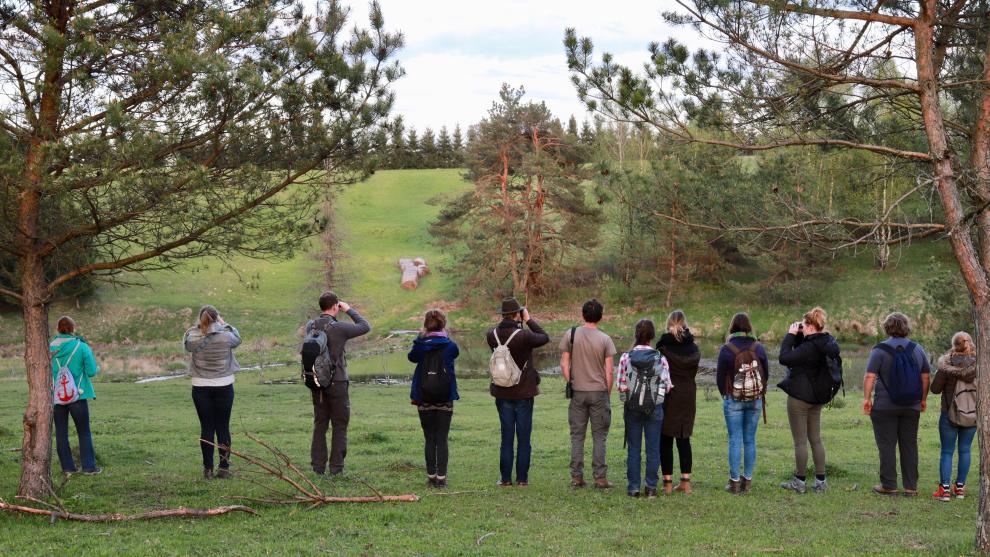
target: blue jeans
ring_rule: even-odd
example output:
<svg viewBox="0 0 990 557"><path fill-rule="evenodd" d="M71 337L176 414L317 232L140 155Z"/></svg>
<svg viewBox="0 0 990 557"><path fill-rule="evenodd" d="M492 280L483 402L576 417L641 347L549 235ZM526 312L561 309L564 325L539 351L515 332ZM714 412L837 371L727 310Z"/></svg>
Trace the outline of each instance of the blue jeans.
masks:
<svg viewBox="0 0 990 557"><path fill-rule="evenodd" d="M956 483L965 484L970 466L971 458L971 446L976 433L977 427L958 427L951 424L948 418L948 412L943 411L940 416L939 423L939 433L941 445L940 472L940 484L949 485L951 478L953 456L958 442L958 449L959 455L957 467Z"/></svg>
<svg viewBox="0 0 990 557"><path fill-rule="evenodd" d="M740 452L742 450L745 464L742 476L751 480L756 461L756 446L755 437L762 409L762 400L748 401L738 401L730 399L724 399L723 410L728 432L728 452L729 474L730 480L740 480Z"/></svg>
<svg viewBox="0 0 990 557"><path fill-rule="evenodd" d="M63 472L76 472L77 470L70 447L68 433L68 417L72 417L78 436L80 454L84 471L94 471L96 467L95 455L89 421L88 403L87 399L82 399L68 405L54 405L53 413L56 436L56 445L59 461Z"/></svg>
<svg viewBox="0 0 990 557"><path fill-rule="evenodd" d="M532 422L534 406L534 399L504 399L496 398L495 402L499 415L501 432L500 465L501 482L512 482L512 474L515 438L518 438L518 451L515 455L516 482L527 482L532 450L531 444Z"/></svg>
<svg viewBox="0 0 990 557"><path fill-rule="evenodd" d="M641 482L641 457L642 441L645 436L646 468L646 487L656 489L659 481L660 451L660 435L662 426L663 414L663 407L657 407L651 415L647 416L639 412L624 409L624 419L626 431L626 440L628 448L627 459L627 491L639 491Z"/></svg>

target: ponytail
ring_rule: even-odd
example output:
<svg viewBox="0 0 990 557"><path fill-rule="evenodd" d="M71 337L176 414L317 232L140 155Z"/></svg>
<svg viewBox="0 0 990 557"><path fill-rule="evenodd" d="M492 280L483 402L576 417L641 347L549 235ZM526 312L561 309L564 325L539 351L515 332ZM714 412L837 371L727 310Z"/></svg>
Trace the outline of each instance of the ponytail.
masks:
<svg viewBox="0 0 990 557"><path fill-rule="evenodd" d="M199 315L199 322L198 327L201 333L205 335L209 333L212 326L215 323L219 320L219 312L213 305L206 305L201 308Z"/></svg>

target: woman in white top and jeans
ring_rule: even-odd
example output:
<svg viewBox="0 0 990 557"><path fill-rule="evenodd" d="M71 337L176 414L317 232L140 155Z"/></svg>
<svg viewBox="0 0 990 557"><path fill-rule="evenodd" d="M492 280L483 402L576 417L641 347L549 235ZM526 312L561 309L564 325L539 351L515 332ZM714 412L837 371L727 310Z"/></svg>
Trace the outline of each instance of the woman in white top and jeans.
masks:
<svg viewBox="0 0 990 557"><path fill-rule="evenodd" d="M185 333L183 341L185 350L191 354L189 369L192 379L192 396L201 425L200 443L203 457L204 479L214 478L214 441L219 449L220 461L216 477L224 479L229 478L229 448L231 444L230 421L234 396L234 373L240 369L232 350L241 344L241 339L237 330L224 321L215 307L206 304L199 312L199 325L189 328Z"/></svg>
<svg viewBox="0 0 990 557"><path fill-rule="evenodd" d="M663 417L662 398L671 388L668 364L665 358L649 345L655 337L655 327L652 321L643 318L636 325L635 331L636 345L620 357L618 376L618 389L620 398L624 403L624 418L628 448L627 459L627 495L637 498L640 494L641 468L641 449L645 436L646 468L646 484L645 491L647 497L656 497L658 493L660 458L660 439ZM657 379L650 385L655 385L655 389L650 389L650 396L655 404L651 412L645 413L642 407L634 401L629 400L630 391L638 391L636 383L638 378L633 358L638 362L648 362L652 364L652 372Z"/></svg>

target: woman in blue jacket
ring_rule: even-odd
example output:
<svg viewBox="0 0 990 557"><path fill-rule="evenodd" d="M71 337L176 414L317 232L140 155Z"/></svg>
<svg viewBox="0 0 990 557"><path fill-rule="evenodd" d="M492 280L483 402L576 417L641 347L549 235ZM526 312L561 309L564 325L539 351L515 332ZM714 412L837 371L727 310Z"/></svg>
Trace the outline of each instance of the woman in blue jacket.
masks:
<svg viewBox="0 0 990 557"><path fill-rule="evenodd" d="M417 364L412 381L410 396L412 404L417 406L425 440L425 456L429 487L447 488L448 440L454 401L458 399L454 362L460 352L456 344L446 333L446 316L442 311L434 309L425 312L423 332L416 338L408 355L409 361Z"/></svg>
<svg viewBox="0 0 990 557"><path fill-rule="evenodd" d="M92 350L81 336L75 335L76 325L73 319L64 315L57 322L57 334L52 340L49 347L52 357L52 369L54 388L54 403L53 414L58 458L63 472L68 474L78 472L71 452L68 435L68 420L71 416L77 432L83 472L92 475L99 474L101 469L97 468L89 421L88 400L96 398L91 378L98 374L98 370ZM58 379L61 366L67 367L72 377L78 397L67 380L59 384Z"/></svg>

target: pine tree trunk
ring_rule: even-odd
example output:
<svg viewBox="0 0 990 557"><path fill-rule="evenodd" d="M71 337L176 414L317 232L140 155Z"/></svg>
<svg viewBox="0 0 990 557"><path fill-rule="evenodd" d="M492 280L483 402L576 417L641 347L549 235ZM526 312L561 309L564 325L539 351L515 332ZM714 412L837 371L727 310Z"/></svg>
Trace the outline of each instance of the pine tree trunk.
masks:
<svg viewBox="0 0 990 557"><path fill-rule="evenodd" d="M28 401L23 420L24 430L21 455L21 474L18 495L42 498L49 496L51 483L50 476L52 425L51 368L48 346L48 308L45 300L47 295L41 261L28 259L25 264L22 282L25 349L24 361L28 383Z"/></svg>
<svg viewBox="0 0 990 557"><path fill-rule="evenodd" d="M978 397L978 407L979 469L979 492L976 537L976 547L983 552L990 552L990 434L990 389L988 385L990 381L990 325L990 302L985 302L975 305L974 310L976 337L978 379L977 383Z"/></svg>

